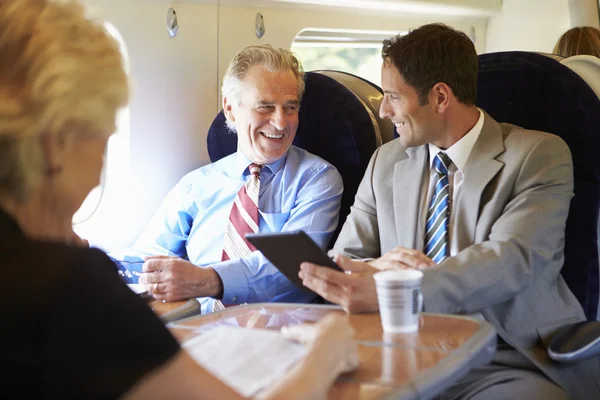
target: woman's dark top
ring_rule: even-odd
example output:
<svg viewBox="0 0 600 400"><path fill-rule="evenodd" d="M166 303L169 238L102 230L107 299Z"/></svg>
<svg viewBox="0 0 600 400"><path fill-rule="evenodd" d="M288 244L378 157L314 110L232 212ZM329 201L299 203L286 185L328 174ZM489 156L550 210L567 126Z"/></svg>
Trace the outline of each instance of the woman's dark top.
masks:
<svg viewBox="0 0 600 400"><path fill-rule="evenodd" d="M110 399L120 397L145 375L170 359L179 351L179 345L149 307L120 280L116 267L101 250L76 248L56 243L28 240L10 217L0 210L0 341L1 350L0 397L7 398Z"/></svg>

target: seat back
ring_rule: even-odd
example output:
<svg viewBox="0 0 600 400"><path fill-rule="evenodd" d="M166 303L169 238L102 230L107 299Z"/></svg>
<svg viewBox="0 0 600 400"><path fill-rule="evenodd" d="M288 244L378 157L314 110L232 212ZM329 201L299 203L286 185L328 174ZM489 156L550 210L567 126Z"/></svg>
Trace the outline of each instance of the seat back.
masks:
<svg viewBox="0 0 600 400"><path fill-rule="evenodd" d="M478 94L477 104L499 122L511 123L525 128L549 132L560 136L568 145L572 154L574 167L574 193L567 221L565 241L565 262L561 272L568 286L580 302L588 318L592 320L597 318L599 289L599 272L597 238L597 225L600 200L600 158L595 153L600 147L600 101L591 88L574 72L556 60L541 54L525 52L502 52L479 55Z"/></svg>
<svg viewBox="0 0 600 400"><path fill-rule="evenodd" d="M580 76L592 89L599 98L600 96L600 58L589 55L577 55L571 57L565 58L560 61L560 63L568 67Z"/></svg>
<svg viewBox="0 0 600 400"><path fill-rule="evenodd" d="M331 77L315 72L305 73L306 88L301 103L299 118L299 126L293 144L323 158L336 167L343 179L344 191L341 202L340 221L331 243L335 240L347 216L371 156L378 145L376 130L372 117L363 104L349 89ZM223 112L221 111L214 120L208 132L207 143L209 155L212 162L235 152L237 147L237 135L233 134L227 129Z"/></svg>
<svg viewBox="0 0 600 400"><path fill-rule="evenodd" d="M353 93L364 105L374 123L378 140L378 145L384 144L392 140L396 137L395 128L390 119L383 119L379 117L380 108L384 95L383 90L377 85L365 79L347 72L336 71L332 70L318 70L317 72L331 77L341 83Z"/></svg>

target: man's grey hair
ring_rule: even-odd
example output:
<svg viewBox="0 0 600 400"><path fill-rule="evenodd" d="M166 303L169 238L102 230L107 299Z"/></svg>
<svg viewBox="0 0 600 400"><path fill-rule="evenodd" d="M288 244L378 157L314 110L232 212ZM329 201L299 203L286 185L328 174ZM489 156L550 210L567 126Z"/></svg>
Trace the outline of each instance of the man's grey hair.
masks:
<svg viewBox="0 0 600 400"><path fill-rule="evenodd" d="M298 100L300 101L305 90L304 73L301 62L291 51L281 48L275 48L269 45L263 45L261 46L250 46L245 48L237 54L231 62L223 78L223 83L221 89L222 96L227 98L231 102L239 102L239 95L242 88L242 83L251 67L260 65L270 72L284 72L291 70L297 78L298 84ZM231 131L235 133L235 127L233 122L227 119L226 124Z"/></svg>

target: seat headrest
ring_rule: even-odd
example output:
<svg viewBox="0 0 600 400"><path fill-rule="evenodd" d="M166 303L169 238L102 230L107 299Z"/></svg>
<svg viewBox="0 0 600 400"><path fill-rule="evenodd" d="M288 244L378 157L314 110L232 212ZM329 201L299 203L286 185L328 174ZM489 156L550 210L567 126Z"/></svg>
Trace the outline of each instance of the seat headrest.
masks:
<svg viewBox="0 0 600 400"><path fill-rule="evenodd" d="M326 75L336 80L348 88L365 105L367 110L371 115L371 119L374 120L374 124L377 129L378 144L384 144L398 137L393 124L390 119L384 119L380 118L380 109L384 96L383 90L377 85L363 78L347 72L328 70L318 70L317 72L321 74Z"/></svg>
<svg viewBox="0 0 600 400"><path fill-rule="evenodd" d="M560 136L568 145L576 162L574 166L576 177L596 183L600 182L600 157L595 157L588 149L600 146L600 100L586 83L574 72L557 61L542 54L516 51L484 54L479 56L478 93L477 104L498 121L511 123L526 128L548 132Z"/></svg>
<svg viewBox="0 0 600 400"><path fill-rule="evenodd" d="M600 58L589 55L577 55L560 60L562 64L567 66L581 77L592 89L599 98L600 96Z"/></svg>
<svg viewBox="0 0 600 400"><path fill-rule="evenodd" d="M598 305L598 259L597 236L598 207L600 203L600 158L595 153L600 147L600 101L593 91L578 75L555 59L537 53L521 52L503 52L479 55L478 92L477 104L498 121L510 123L529 129L544 131L558 135L568 144L573 158L575 183L575 195L572 201L567 222L565 245L565 261L562 274L570 288L581 303L589 318L595 318Z"/></svg>
<svg viewBox="0 0 600 400"><path fill-rule="evenodd" d="M293 144L319 156L334 165L342 176L344 187L339 228L343 224L353 202L355 194L371 157L377 146L376 136L372 118L362 102L346 87L329 76L314 72L306 72L305 77L306 85L300 108L299 125ZM209 155L212 162L235 152L237 147L237 135L230 132L226 126L222 110L214 120L208 132L207 143Z"/></svg>

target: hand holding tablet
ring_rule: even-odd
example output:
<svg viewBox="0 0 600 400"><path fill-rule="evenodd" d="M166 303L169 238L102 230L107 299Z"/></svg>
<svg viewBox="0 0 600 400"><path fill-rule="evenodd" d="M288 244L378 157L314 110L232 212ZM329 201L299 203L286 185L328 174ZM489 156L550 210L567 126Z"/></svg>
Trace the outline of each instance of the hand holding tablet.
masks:
<svg viewBox="0 0 600 400"><path fill-rule="evenodd" d="M299 277L300 265L304 262L308 262L328 267L341 272L345 272L303 231L295 231L291 232L271 233L262 233L246 234L246 239L256 246L270 262L292 282L305 291L310 291L310 289L306 288Z"/></svg>

